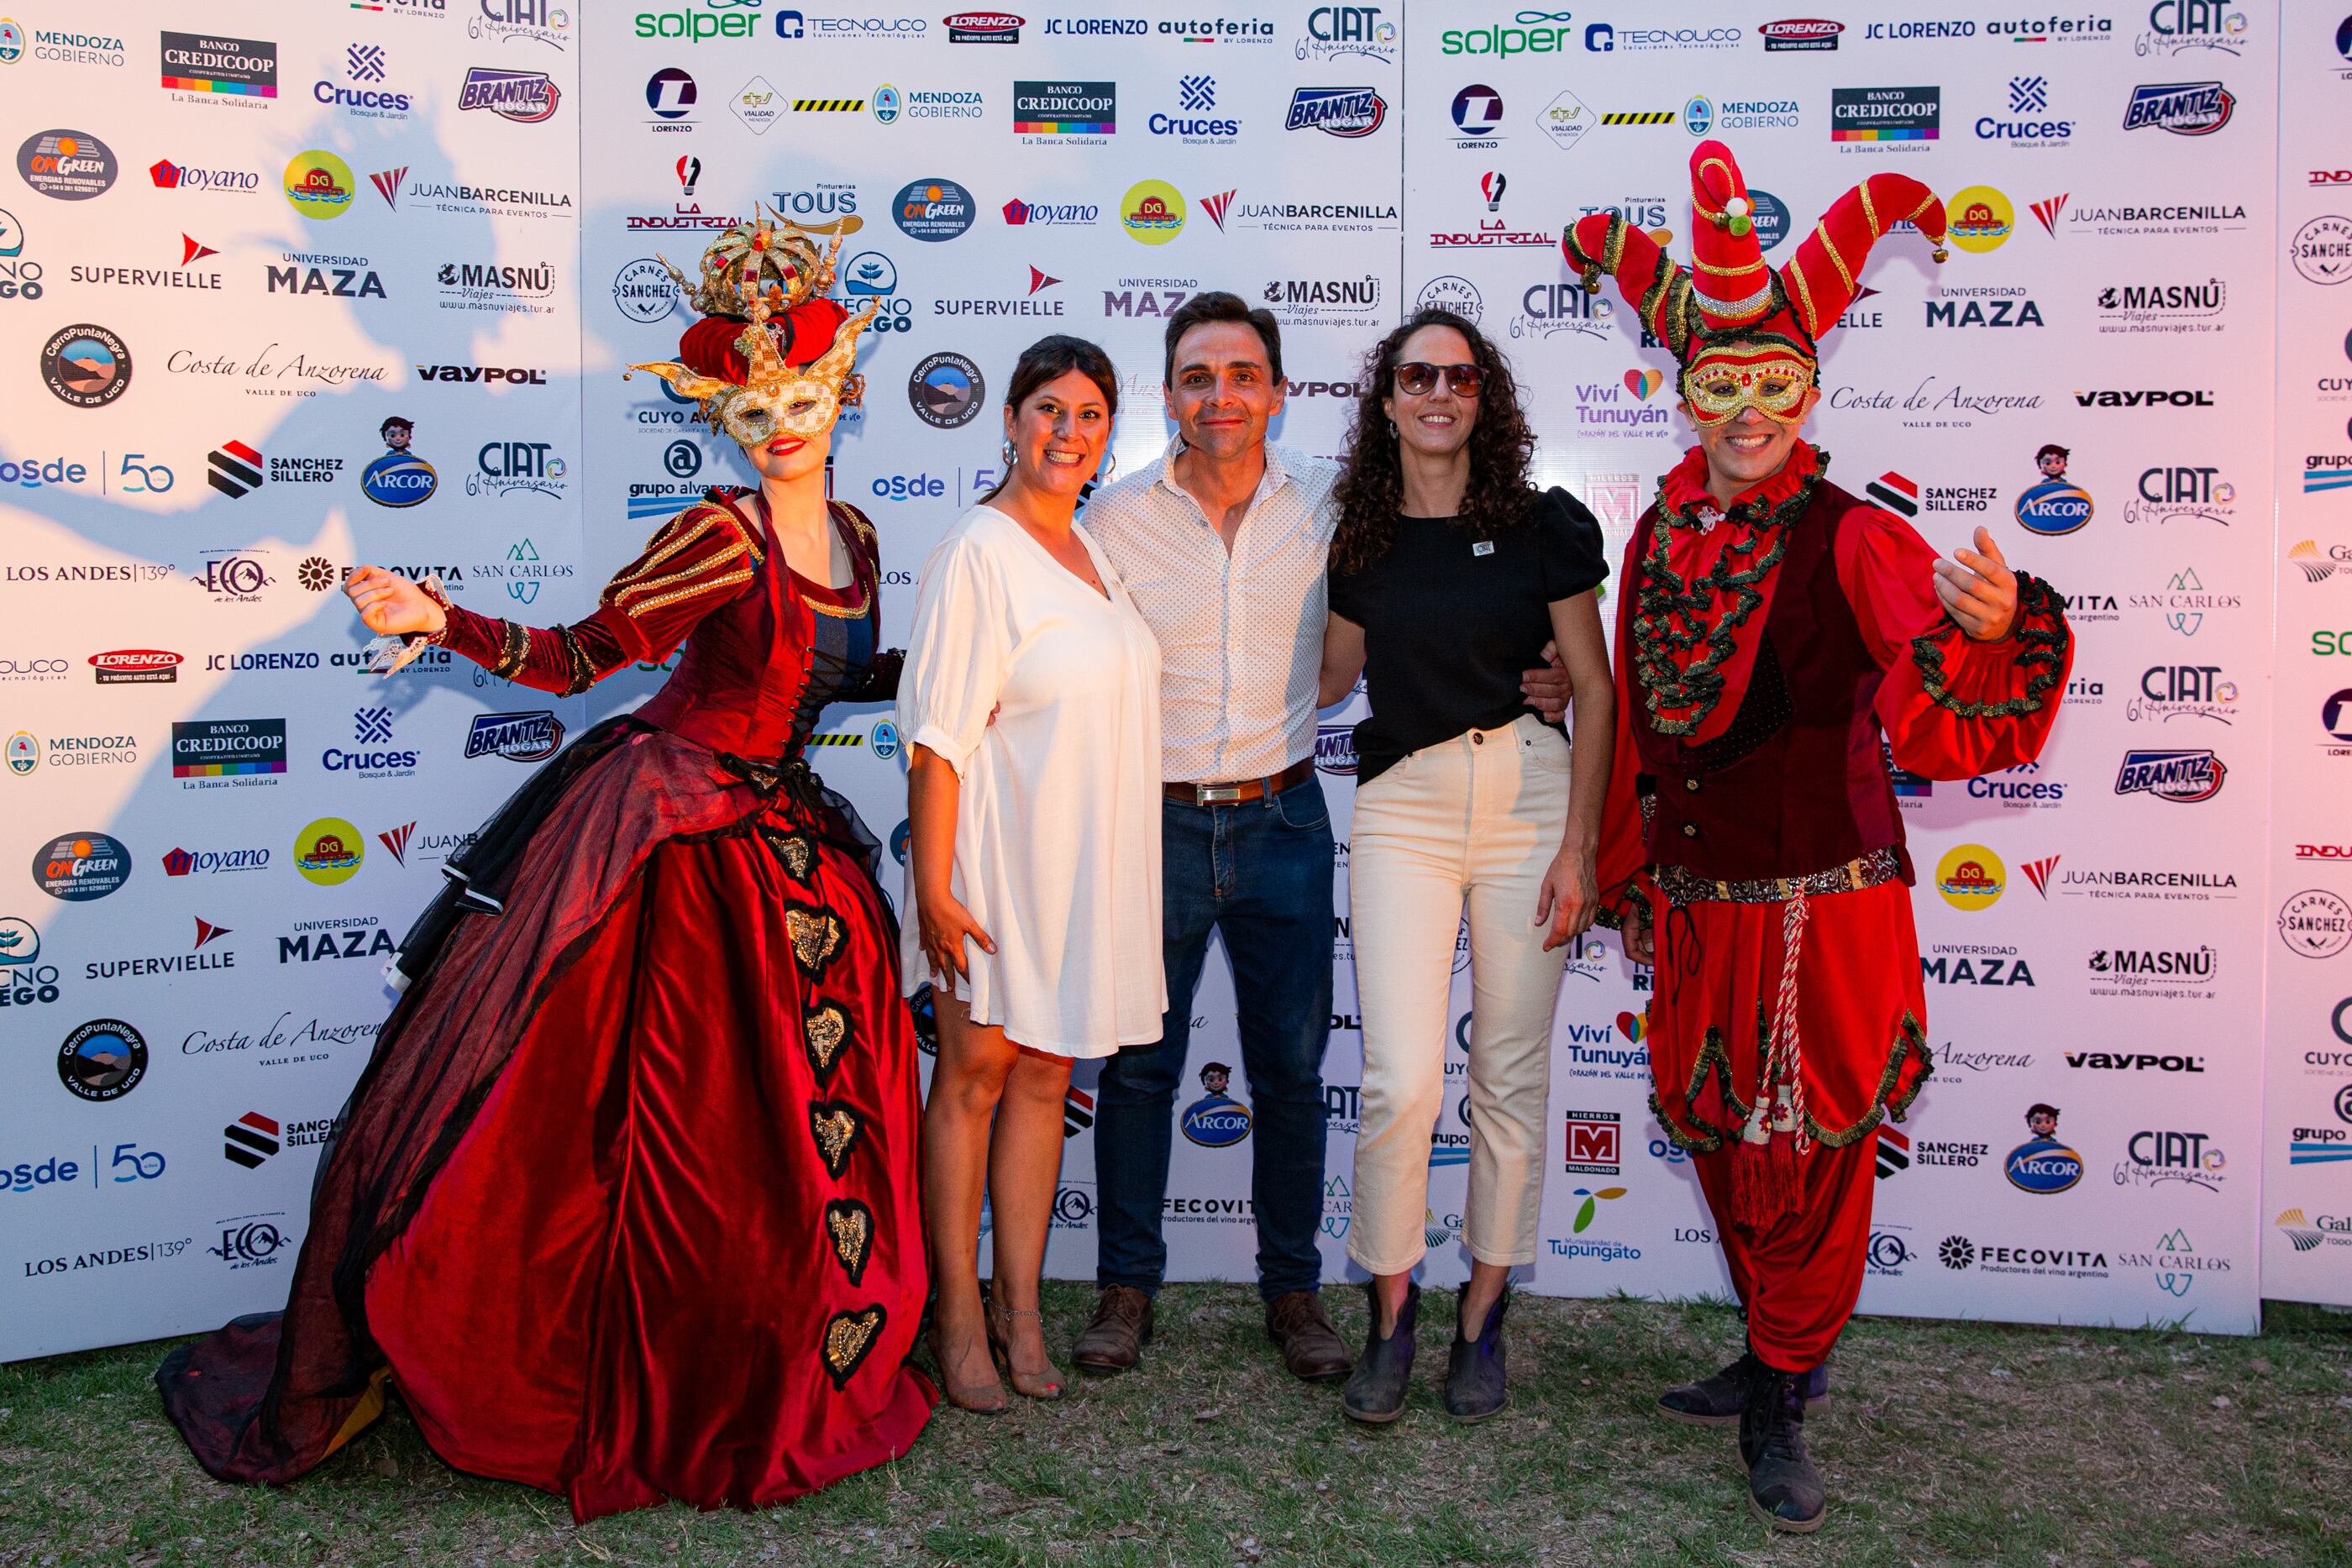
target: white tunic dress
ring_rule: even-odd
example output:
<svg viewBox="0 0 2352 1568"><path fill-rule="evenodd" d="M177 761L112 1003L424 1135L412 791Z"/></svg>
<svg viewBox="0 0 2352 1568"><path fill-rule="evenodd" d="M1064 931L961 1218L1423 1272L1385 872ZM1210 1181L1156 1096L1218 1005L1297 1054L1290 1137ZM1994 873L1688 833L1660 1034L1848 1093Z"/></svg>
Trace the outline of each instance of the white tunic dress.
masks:
<svg viewBox="0 0 2352 1568"><path fill-rule="evenodd" d="M1112 564L1081 527L1076 529L1110 595L1108 599L1068 570L1007 514L982 505L963 516L925 561L897 708L901 734L953 766L961 780L951 890L997 946L992 956L967 939L969 980L934 976L919 944L911 856L902 902L902 981L908 995L928 979L963 998L975 1022L1003 1026L1014 1043L1055 1054L1093 1058L1160 1039L1166 999L1161 939L1159 651Z"/></svg>

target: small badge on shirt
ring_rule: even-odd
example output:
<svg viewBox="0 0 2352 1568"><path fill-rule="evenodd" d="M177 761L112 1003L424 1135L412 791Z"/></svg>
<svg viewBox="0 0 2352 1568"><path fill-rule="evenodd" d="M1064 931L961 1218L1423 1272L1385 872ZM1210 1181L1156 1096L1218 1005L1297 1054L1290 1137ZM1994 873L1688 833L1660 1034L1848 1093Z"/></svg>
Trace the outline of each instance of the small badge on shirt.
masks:
<svg viewBox="0 0 2352 1568"><path fill-rule="evenodd" d="M1485 557L1494 553L1496 546L1490 539L1473 542L1472 552L1475 557Z"/></svg>

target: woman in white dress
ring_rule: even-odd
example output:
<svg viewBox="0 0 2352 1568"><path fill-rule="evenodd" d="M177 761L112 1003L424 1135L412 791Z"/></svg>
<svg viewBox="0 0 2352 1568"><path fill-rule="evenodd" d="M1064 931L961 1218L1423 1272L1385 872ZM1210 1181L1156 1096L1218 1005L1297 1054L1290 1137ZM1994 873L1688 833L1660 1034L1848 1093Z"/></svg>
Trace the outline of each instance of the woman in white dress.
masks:
<svg viewBox="0 0 2352 1568"><path fill-rule="evenodd" d="M1165 997L1160 935L1158 646L1109 562L1074 519L1081 491L1104 459L1117 407L1117 371L1097 346L1059 334L1031 346L1014 369L1004 407L1007 478L950 530L924 564L897 716L910 746L908 890L902 905L902 977L908 992L932 983L940 1041L923 1120L923 1191L936 1292L931 1343L951 1403L992 1415L1007 1407L990 1355L1028 1397L1058 1398L1062 1386L1045 1345L1037 1291L1064 1140L1064 1104L1072 1061L1159 1039ZM994 1211L992 1291L983 1311L976 1258L984 1188Z"/></svg>

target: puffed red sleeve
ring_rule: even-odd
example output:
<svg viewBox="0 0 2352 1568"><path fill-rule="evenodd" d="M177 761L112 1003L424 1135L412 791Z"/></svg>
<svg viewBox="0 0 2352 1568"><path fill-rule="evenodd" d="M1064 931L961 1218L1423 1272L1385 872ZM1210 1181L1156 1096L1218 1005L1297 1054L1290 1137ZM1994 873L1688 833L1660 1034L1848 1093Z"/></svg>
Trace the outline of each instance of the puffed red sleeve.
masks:
<svg viewBox="0 0 2352 1568"><path fill-rule="evenodd" d="M576 695L631 662L660 663L706 615L748 590L764 553L751 528L732 508L713 500L692 506L663 526L637 558L606 583L595 612L581 622L553 628L538 628L483 615L443 600L448 624L433 641L515 683L563 695Z"/></svg>
<svg viewBox="0 0 2352 1568"><path fill-rule="evenodd" d="M1620 591L1612 661L1616 686L1615 749L1604 805L1596 868L1602 908L1596 918L1603 925L1621 930L1626 913L1653 891L1645 840L1645 799L1654 789L1654 778L1643 772L1633 730L1637 706L1631 672L1630 623L1637 563L1634 551L1645 532L1637 527L1617 580Z"/></svg>
<svg viewBox="0 0 2352 1568"><path fill-rule="evenodd" d="M2033 761L2049 737L2071 665L2074 643L2059 595L2042 580L2018 570L2018 616L2008 637L1991 643L1973 640L1946 613L1932 587L1936 552L1906 523L1875 507L1856 507L1838 533L1837 574L1874 659L1885 672L1874 706L1898 766L1933 779L1959 779Z"/></svg>

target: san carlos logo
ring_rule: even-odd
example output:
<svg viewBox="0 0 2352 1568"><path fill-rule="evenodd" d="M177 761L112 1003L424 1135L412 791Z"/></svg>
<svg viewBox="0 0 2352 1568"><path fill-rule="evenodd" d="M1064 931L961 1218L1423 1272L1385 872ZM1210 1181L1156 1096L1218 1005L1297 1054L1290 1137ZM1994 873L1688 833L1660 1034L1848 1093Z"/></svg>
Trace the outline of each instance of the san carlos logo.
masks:
<svg viewBox="0 0 2352 1568"><path fill-rule="evenodd" d="M2026 1118L2031 1138L2009 1153L2003 1165L2006 1176L2013 1186L2032 1194L2045 1196L2066 1191L2079 1183L2084 1171L2081 1155L2057 1140L2059 1109L2046 1103L2037 1103L2029 1108Z"/></svg>
<svg viewBox="0 0 2352 1568"><path fill-rule="evenodd" d="M1252 1115L1247 1106L1228 1095L1231 1070L1227 1064L1213 1061L1202 1066L1199 1077L1205 1094L1184 1109L1181 1124L1184 1135L1191 1141L1204 1147L1220 1148L1234 1145L1248 1138L1252 1126Z"/></svg>

